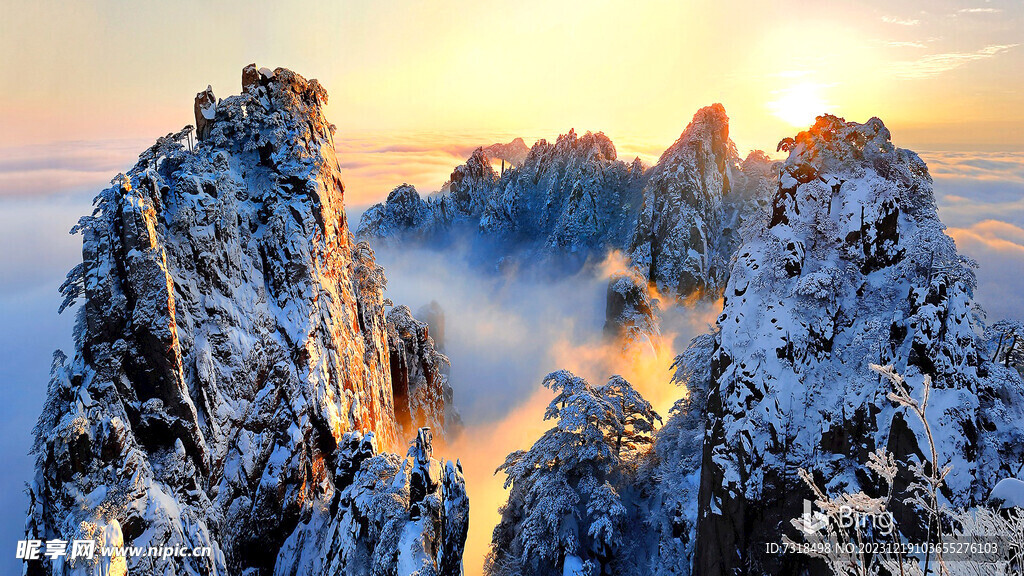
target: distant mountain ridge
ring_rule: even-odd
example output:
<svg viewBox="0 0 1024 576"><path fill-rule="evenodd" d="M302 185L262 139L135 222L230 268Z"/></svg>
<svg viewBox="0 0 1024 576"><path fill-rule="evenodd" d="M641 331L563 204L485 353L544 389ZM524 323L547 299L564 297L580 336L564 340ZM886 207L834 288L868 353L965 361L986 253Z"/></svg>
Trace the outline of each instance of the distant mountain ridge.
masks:
<svg viewBox="0 0 1024 576"><path fill-rule="evenodd" d="M615 146L605 134L588 132L580 136L572 129L552 143L540 139L521 163L498 175L491 166L487 148L477 149L466 163L454 170L446 194L423 200L413 186L401 185L392 191L385 202L373 206L362 215L356 236L380 243L440 246L463 240L472 241L484 264L546 267L545 263L557 262L568 271L616 250L625 253L632 263L649 281L679 297L718 292L723 288L736 231L743 220L766 202L774 177L772 160L758 151L741 161L729 136L728 118L721 104L700 109L675 144L666 151L655 166L646 171L638 158L627 164L618 158Z"/></svg>

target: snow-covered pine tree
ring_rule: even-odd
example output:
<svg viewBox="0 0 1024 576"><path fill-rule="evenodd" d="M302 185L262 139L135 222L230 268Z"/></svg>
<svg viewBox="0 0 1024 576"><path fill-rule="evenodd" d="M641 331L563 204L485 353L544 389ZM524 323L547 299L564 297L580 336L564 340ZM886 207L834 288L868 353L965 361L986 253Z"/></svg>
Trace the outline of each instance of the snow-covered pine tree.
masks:
<svg viewBox="0 0 1024 576"><path fill-rule="evenodd" d="M564 370L550 373L542 383L557 394L545 411L545 419L558 421L527 451L512 452L498 470L507 473L505 488L511 487L509 499L501 511L502 519L494 531L486 569L491 576L574 574L619 574L634 548L629 541L637 531L627 529L634 523L641 521L636 498L632 497L635 463L652 441L655 420L662 420L648 402L623 378L614 375L604 386L594 387L582 378Z"/></svg>
<svg viewBox="0 0 1024 576"><path fill-rule="evenodd" d="M988 345L992 353L991 362L1000 363L1007 367L1013 367L1019 372L1024 370L1024 324L1018 321L1010 319L1004 319L996 322L985 330L989 340Z"/></svg>
<svg viewBox="0 0 1024 576"><path fill-rule="evenodd" d="M596 391L610 403L620 424L620 428L614 431L614 447L617 456L621 457L624 450L626 454L634 453L651 443L651 436L654 431L654 421L662 422L661 418L653 409L650 403L623 378L618 375L610 377L608 382Z"/></svg>

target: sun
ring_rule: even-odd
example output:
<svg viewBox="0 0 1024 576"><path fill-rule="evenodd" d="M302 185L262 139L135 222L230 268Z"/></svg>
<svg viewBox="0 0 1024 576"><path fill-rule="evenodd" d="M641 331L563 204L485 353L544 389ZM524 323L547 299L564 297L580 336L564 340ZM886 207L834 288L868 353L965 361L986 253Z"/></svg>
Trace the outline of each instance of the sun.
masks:
<svg viewBox="0 0 1024 576"><path fill-rule="evenodd" d="M767 103L768 108L778 118L797 128L806 128L813 124L816 117L826 112L829 105L821 95L821 86L816 84L804 83L781 90L777 92L777 99Z"/></svg>

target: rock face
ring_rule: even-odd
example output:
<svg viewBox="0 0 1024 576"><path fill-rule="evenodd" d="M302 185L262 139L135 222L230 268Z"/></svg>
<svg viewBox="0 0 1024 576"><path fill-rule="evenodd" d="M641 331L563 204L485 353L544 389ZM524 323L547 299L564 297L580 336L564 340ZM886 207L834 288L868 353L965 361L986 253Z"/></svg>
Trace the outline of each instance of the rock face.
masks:
<svg viewBox="0 0 1024 576"><path fill-rule="evenodd" d="M284 69L256 71L254 65L243 72L243 94L215 103L211 90L198 94L196 106L200 143L192 153L166 137L141 155L137 165L96 198L97 210L75 228L83 234L83 262L71 272L63 288L69 303L80 297L74 358L57 353L48 397L36 431L37 470L30 487L29 538L95 539L133 546L211 547L207 558L128 558L127 571L133 574L402 574L401 568L423 568L421 574L459 574L468 514L460 465L431 460L428 431L419 432L407 459L380 451L401 450L421 423L443 424L445 407L433 398L445 382L426 374L438 356L428 339L404 359L422 367L430 402L417 404L417 418L398 422L392 348L408 344L385 319L384 278L368 246L354 242L343 212L344 189L333 145L333 129L321 112L327 97L321 85ZM66 573L71 568L45 560L28 565L32 574Z"/></svg>
<svg viewBox="0 0 1024 576"><path fill-rule="evenodd" d="M196 122L197 137L201 140L206 138L209 135L211 122L216 116L217 100L212 90L212 86L208 86L206 90L197 94L194 106L194 111Z"/></svg>
<svg viewBox="0 0 1024 576"><path fill-rule="evenodd" d="M399 426L410 437L417 427L424 426L443 432L456 432L461 426L461 419L452 402L453 392L448 380L449 359L436 350L433 339L429 336L427 323L416 320L407 306L396 306L387 315L387 329L389 342L391 377L395 408L395 415Z"/></svg>
<svg viewBox="0 0 1024 576"><path fill-rule="evenodd" d="M372 207L363 215L357 234L376 242L439 245L467 236L482 262L574 271L589 259L600 259L612 251L623 251L646 278L678 297L720 292L727 278L729 261L741 222L764 206L776 175L771 161L762 153L754 153L741 164L729 136L727 115L720 104L700 110L678 140L652 169L646 171L639 158L628 164L619 160L614 144L602 133L578 135L572 130L553 143L540 139L521 162L499 176L489 171L488 152L498 154L493 147L477 150L466 165L455 170L447 195L425 200L408 184L392 191L386 202Z"/></svg>
<svg viewBox="0 0 1024 576"><path fill-rule="evenodd" d="M469 236L490 261L510 257L520 262L566 259L581 262L593 252L608 250L623 244L631 227L628 216L624 221L621 213L637 211L643 170L639 163L629 165L617 160L614 145L602 133L580 136L571 131L552 144L542 140L535 144L520 166L499 176L493 169L486 151L482 148L475 151L468 161L453 172L444 196L422 200L413 187L403 184L390 193L386 202L372 207L363 214L357 235L386 243L414 243L437 245Z"/></svg>
<svg viewBox="0 0 1024 576"><path fill-rule="evenodd" d="M589 257L624 245L632 226L630 214L638 212L644 168L637 161L631 165L617 160L615 146L602 133L578 136L572 130L554 142L538 141L520 163L500 176L492 170L487 149L477 149L465 165L454 170L445 195L423 201L411 186L403 185L392 191L386 202L372 207L363 214L357 235L379 242L442 245L449 241L469 237L490 264L510 257L518 263L539 262L550 263L552 259L581 263Z"/></svg>
<svg viewBox="0 0 1024 576"><path fill-rule="evenodd" d="M635 211L643 178L642 168L638 162L632 165L617 160L616 148L603 133L578 135L571 131L552 144L544 140L537 141L521 168L507 172L490 198L479 224L479 235L510 250L519 249L531 257L580 259L592 254L600 254L621 244L631 226L628 214Z"/></svg>
<svg viewBox="0 0 1024 576"><path fill-rule="evenodd" d="M609 281L606 298L606 322L604 326L604 334L613 341L622 343L623 350L635 353L641 350L649 351L656 356L659 344L660 328L655 312L656 301L651 298L646 278L633 270L613 274Z"/></svg>
<svg viewBox="0 0 1024 576"><path fill-rule="evenodd" d="M774 179L773 162L760 151L752 152L744 162L739 162L735 146L729 138L729 123L724 108L718 104L700 109L681 136L662 156L650 173L644 191L643 206L627 252L634 266L640 268L650 280L669 292L683 296L705 293L719 293L727 280L729 262L738 241L738 228L745 219L757 213L769 196L769 185Z"/></svg>
<svg viewBox="0 0 1024 576"><path fill-rule="evenodd" d="M928 410L939 453L952 467L944 495L954 507L981 504L998 479L1012 475L1021 462L1023 384L1015 370L987 361L972 319L973 270L942 231L926 166L915 153L893 147L888 130L875 118L862 125L825 115L793 141L770 207L760 222L746 226L728 281L722 314L705 353L693 353L688 369L709 386L699 490L695 574L821 573L825 566L808 563L796 555L767 555L763 543L780 542L783 532L800 541L788 520L801 515L803 498L814 499L797 476L798 467L809 469L828 493L878 491L869 475L861 474L869 452L885 447L905 462L929 452L922 435L886 397L892 386L869 370L869 363L892 366L907 377L917 397L925 374L934 380ZM900 528L912 532L921 522L911 509L895 510Z"/></svg>
<svg viewBox="0 0 1024 576"><path fill-rule="evenodd" d="M722 105L714 105L700 110L678 140L662 156L651 172L644 190L643 206L628 251L632 263L645 271L647 278L684 296L705 288L714 291L727 279L728 247L729 234L724 229L724 200L731 190L730 173L737 160L735 147L729 138L727 117Z"/></svg>
<svg viewBox="0 0 1024 576"><path fill-rule="evenodd" d="M442 244L464 229L474 227L486 205L492 189L498 178L482 148L476 150L467 162L454 170L446 186L448 193L439 197L422 199L413 186L406 184L396 187L389 195L386 202L372 206L362 215L358 231L358 236L384 243L416 242L426 244Z"/></svg>

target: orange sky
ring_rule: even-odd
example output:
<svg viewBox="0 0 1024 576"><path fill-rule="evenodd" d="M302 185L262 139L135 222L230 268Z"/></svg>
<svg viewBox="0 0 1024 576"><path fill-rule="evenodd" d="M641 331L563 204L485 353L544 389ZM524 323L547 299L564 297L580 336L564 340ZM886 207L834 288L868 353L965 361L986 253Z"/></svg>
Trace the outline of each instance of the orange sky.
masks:
<svg viewBox="0 0 1024 576"><path fill-rule="evenodd" d="M915 143L1017 149L1024 147L1024 46L1020 46L1024 7L1020 2L951 1L907 2L680 2L524 1L513 4L478 2L221 2L129 3L112 0L72 4L47 0L30 4L3 0L0 21L0 148L40 142L144 137L152 139L191 121L193 95L210 82L220 97L238 92L240 68L251 61L273 67L283 65L321 81L331 94L328 116L344 131L371 130L556 134L572 127L658 143L672 142L698 107L720 100L732 116L734 137L742 149L769 146L817 113L829 111L862 121L876 114Z"/></svg>

